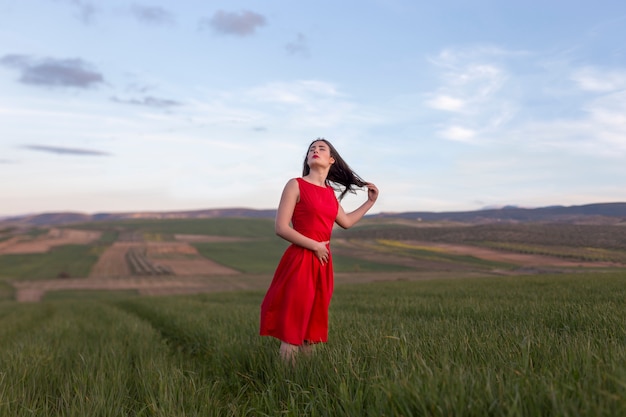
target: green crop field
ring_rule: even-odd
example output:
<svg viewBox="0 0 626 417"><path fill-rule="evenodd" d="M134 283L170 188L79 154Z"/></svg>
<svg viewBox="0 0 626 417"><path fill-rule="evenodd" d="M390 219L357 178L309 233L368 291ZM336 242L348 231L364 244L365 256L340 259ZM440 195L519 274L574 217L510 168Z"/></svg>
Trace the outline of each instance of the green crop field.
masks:
<svg viewBox="0 0 626 417"><path fill-rule="evenodd" d="M117 221L96 222L77 225L72 225L72 228L80 228L90 230L107 230L114 229L135 232L170 235L183 234L225 236L246 237L265 237L274 235L274 221L270 219L236 218L208 218L206 219L168 219L164 220L144 219Z"/></svg>
<svg viewBox="0 0 626 417"><path fill-rule="evenodd" d="M9 277L23 279L49 279L56 278L59 274L64 273L69 275L82 277L87 276L91 268L98 258L98 252L91 247L86 245L65 245L53 249L49 252L37 254L24 254L6 255L0 256L0 279Z"/></svg>
<svg viewBox="0 0 626 417"><path fill-rule="evenodd" d="M348 231L340 231L335 235L340 236L347 235L360 238L366 238L408 240L455 243L480 244L484 242L503 243L514 243L543 246L566 246L578 248L599 248L615 250L626 250L626 227L620 226L598 225L560 224L497 224L433 227L411 227L404 225L396 225L392 223L382 224L374 223L356 227Z"/></svg>
<svg viewBox="0 0 626 417"><path fill-rule="evenodd" d="M138 297L130 293L59 293L40 303L24 304L0 300L0 416L349 416L626 416L626 316L623 305L626 294L625 272L454 279L411 282L386 282L338 286L331 305L330 343L319 346L312 358L300 357L295 369L281 363L277 356L278 341L257 336L259 306L264 292L239 292L160 297Z"/></svg>

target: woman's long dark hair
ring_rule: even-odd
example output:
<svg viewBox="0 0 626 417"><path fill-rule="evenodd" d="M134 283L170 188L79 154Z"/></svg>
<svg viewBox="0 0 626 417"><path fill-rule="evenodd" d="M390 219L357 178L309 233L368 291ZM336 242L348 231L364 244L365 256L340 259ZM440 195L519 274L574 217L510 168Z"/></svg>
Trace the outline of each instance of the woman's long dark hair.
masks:
<svg viewBox="0 0 626 417"><path fill-rule="evenodd" d="M364 187L367 183L351 169L339 154L332 144L327 140L323 138L318 138L312 142L307 149L307 154L305 157L303 167L303 176L309 175L310 169L307 162L308 158L308 151L315 142L322 141L329 147L330 153L336 162L331 165L326 181L340 193L339 199L341 200L348 192L355 193L357 188Z"/></svg>

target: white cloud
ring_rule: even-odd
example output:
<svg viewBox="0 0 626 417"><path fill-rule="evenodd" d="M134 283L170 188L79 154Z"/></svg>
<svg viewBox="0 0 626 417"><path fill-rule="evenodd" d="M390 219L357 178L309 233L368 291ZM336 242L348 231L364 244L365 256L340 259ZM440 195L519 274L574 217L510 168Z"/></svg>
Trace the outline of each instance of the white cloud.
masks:
<svg viewBox="0 0 626 417"><path fill-rule="evenodd" d="M435 124L439 137L447 140L473 144L509 143L534 152L559 152L569 155L591 155L612 160L626 155L626 71L620 68L576 67L569 62L562 62L556 65L552 57L507 52L497 48L444 49L432 62L439 75L440 83L431 94L425 105L437 112ZM557 88L553 88L555 79L561 82ZM524 63L517 59L524 56ZM570 73L561 73L566 68Z"/></svg>
<svg viewBox="0 0 626 417"><path fill-rule="evenodd" d="M515 90L514 72L508 68L506 60L517 57L520 53L510 52L494 47L477 47L450 49L443 50L437 57L430 60L434 70L439 72L438 76L440 83L433 92L428 94L431 98L425 103L428 108L446 113L437 113L436 127L439 137L447 140L478 144L497 137L503 137L497 133L514 119L518 107L515 103L516 97L510 93Z"/></svg>
<svg viewBox="0 0 626 417"><path fill-rule="evenodd" d="M463 109L465 105L464 100L458 98L443 94L438 95L427 102L428 106L435 109L440 110L455 112Z"/></svg>
<svg viewBox="0 0 626 417"><path fill-rule="evenodd" d="M621 90L626 88L626 71L622 70L603 70L599 68L589 67L585 67L573 72L571 78L572 80L577 83L582 90L587 91L600 93Z"/></svg>
<svg viewBox="0 0 626 417"><path fill-rule="evenodd" d="M446 139L454 141L463 142L470 142L476 136L476 132L474 130L459 126L451 126L438 132L441 136Z"/></svg>

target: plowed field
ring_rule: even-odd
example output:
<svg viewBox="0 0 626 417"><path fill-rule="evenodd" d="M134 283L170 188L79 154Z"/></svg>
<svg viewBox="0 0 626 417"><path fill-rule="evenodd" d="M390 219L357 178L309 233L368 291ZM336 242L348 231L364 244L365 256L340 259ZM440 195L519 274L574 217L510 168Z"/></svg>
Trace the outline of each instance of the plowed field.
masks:
<svg viewBox="0 0 626 417"><path fill-rule="evenodd" d="M90 278L119 277L133 275L128 264L126 254L131 249L139 250L145 252L145 257L148 262L171 269L174 275L180 276L197 275L229 275L238 274L239 272L230 268L223 266L201 256L193 246L184 242L116 242L104 252L90 273Z"/></svg>
<svg viewBox="0 0 626 417"><path fill-rule="evenodd" d="M69 229L58 229L54 228L49 230L47 234L34 237L24 235L16 236L6 241L0 243L0 255L7 254L19 254L42 253L48 252L52 247L57 246L76 244L89 244L99 239L102 233L98 231L79 230Z"/></svg>

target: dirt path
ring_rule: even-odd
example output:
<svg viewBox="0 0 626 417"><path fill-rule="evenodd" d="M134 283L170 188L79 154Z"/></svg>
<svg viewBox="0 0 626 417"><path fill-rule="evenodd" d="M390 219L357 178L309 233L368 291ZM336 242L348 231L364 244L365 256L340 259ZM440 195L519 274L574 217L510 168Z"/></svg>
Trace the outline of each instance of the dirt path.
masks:
<svg viewBox="0 0 626 417"><path fill-rule="evenodd" d="M90 272L90 278L125 276L132 275L125 258L126 253L131 246L125 242L115 242L101 254L98 260Z"/></svg>
<svg viewBox="0 0 626 417"><path fill-rule="evenodd" d="M47 292L65 290L135 290L141 295L155 295L188 294L245 290L267 290L272 278L272 274L239 274L237 275L228 275L176 277L136 277L59 279L40 281L22 281L13 283L16 293L16 301L21 302L39 302ZM493 275L497 276L514 274L516 272L500 273L496 271L488 272L464 271L405 271L401 272L335 273L335 285L350 284L384 281L414 281L423 280L468 278Z"/></svg>
<svg viewBox="0 0 626 417"><path fill-rule="evenodd" d="M236 276L230 275L224 276L200 277L196 276L182 277L135 277L113 278L79 278L13 282L17 302L39 302L47 292L65 290L136 290L140 295L190 294L194 293L257 289L266 288L272 276L262 275L245 275L241 274Z"/></svg>
<svg viewBox="0 0 626 417"><path fill-rule="evenodd" d="M65 290L135 290L141 295L193 294L197 293L218 292L241 290L264 290L268 288L272 278L272 274L240 274L238 275L225 275L185 277L130 277L108 278L82 278L33 281L22 281L13 283L16 293L16 301L21 302L39 302L47 292ZM489 275L489 273L480 274L473 272L460 273L456 271L452 272L424 272L406 271L408 272L373 273L335 273L335 285L383 281L408 281L483 276Z"/></svg>
<svg viewBox="0 0 626 417"><path fill-rule="evenodd" d="M569 260L553 256L516 253L467 245L413 241L403 241L403 243L414 247L435 250L440 250L445 253L457 255L466 255L485 260L512 264L527 268L538 267L571 268L585 267L589 268L598 267L621 267L625 265L608 262L594 262L578 260ZM379 262L390 263L407 266L437 270L442 268L442 262L432 262L395 255L391 253L384 253L379 250L367 247L375 244L373 242L361 241L337 240L332 252L366 259ZM446 264L444 269L461 269L466 270L467 266L460 264Z"/></svg>

